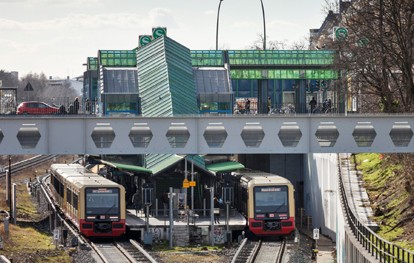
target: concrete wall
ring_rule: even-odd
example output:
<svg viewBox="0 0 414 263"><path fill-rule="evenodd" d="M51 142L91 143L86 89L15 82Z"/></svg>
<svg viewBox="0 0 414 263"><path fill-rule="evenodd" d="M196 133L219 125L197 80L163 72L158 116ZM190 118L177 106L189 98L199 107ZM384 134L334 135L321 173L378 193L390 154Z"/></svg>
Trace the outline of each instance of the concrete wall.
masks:
<svg viewBox="0 0 414 263"><path fill-rule="evenodd" d="M304 175L304 203L305 215L310 215L312 218L312 228L320 228L322 235L329 236L332 240L336 240L338 208L338 171L337 154L309 154L305 156L307 163L307 169Z"/></svg>

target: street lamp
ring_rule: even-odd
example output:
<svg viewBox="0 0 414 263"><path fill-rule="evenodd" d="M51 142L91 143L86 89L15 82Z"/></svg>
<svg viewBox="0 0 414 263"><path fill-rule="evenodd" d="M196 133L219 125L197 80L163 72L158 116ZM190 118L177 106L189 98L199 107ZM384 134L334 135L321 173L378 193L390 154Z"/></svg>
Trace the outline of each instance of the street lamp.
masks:
<svg viewBox="0 0 414 263"><path fill-rule="evenodd" d="M218 50L218 35L219 21L219 17L220 9L222 1L223 1L225 0L220 0L218 8L217 17L216 33L216 50Z"/></svg>
<svg viewBox="0 0 414 263"><path fill-rule="evenodd" d="M263 45L263 50L266 50L266 29L265 18L265 14L263 2L264 1L260 0L262 9L263 19L264 34Z"/></svg>

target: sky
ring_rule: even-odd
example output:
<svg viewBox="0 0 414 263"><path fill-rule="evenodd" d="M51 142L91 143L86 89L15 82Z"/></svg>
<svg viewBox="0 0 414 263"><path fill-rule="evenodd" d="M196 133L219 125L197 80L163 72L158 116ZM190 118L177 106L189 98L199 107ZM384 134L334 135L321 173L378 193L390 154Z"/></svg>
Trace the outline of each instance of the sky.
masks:
<svg viewBox="0 0 414 263"><path fill-rule="evenodd" d="M153 27L166 27L168 36L191 50L206 50L215 49L216 37L217 15L219 0L53 0L0 0L0 70L19 71L19 78L29 73L43 73L54 78L61 78L83 76L87 57L97 56L97 50L130 50L138 46L138 35L151 34ZM325 8L327 0L262 0L264 4L267 40L274 41L295 42L303 40L309 36L309 29L320 27L326 16ZM263 18L260 0L222 0L220 9L218 39L220 49L248 49L263 33Z"/></svg>

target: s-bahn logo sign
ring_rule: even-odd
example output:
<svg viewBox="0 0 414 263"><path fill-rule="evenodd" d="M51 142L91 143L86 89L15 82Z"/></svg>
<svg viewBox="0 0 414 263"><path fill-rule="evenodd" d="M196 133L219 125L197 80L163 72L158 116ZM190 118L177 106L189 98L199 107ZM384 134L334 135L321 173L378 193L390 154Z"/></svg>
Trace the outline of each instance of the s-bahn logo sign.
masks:
<svg viewBox="0 0 414 263"><path fill-rule="evenodd" d="M154 39L156 39L162 36L166 36L167 34L167 28L163 27L159 27L155 28L152 28L152 35Z"/></svg>
<svg viewBox="0 0 414 263"><path fill-rule="evenodd" d="M152 41L152 36L148 35L140 35L139 38L139 47L140 47L144 46Z"/></svg>
<svg viewBox="0 0 414 263"><path fill-rule="evenodd" d="M334 40L342 41L346 39L348 36L348 30L346 28L340 27L334 27Z"/></svg>

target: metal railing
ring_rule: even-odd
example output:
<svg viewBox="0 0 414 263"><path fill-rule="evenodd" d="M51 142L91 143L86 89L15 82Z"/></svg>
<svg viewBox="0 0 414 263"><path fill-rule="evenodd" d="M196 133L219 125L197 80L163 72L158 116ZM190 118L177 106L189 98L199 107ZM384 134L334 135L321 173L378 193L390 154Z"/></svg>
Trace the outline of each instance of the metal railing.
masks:
<svg viewBox="0 0 414 263"><path fill-rule="evenodd" d="M348 224L354 235L361 245L374 257L381 262L414 263L414 253L390 242L384 239L379 236L367 226L360 222L358 218L352 210L349 205L345 190L341 172L341 162L338 154L339 184L340 192Z"/></svg>

